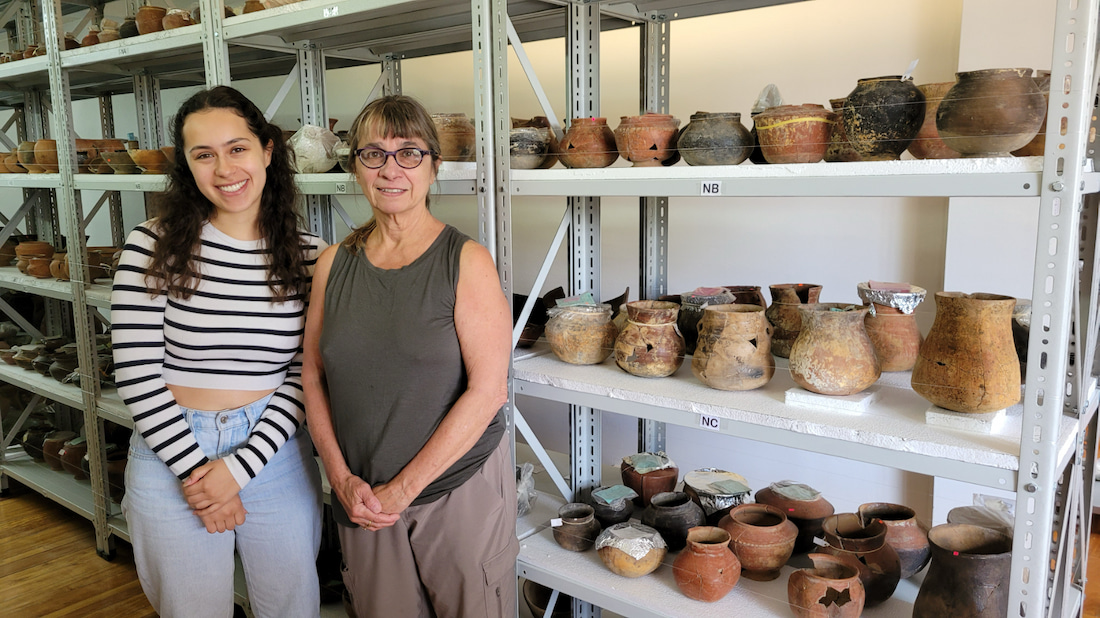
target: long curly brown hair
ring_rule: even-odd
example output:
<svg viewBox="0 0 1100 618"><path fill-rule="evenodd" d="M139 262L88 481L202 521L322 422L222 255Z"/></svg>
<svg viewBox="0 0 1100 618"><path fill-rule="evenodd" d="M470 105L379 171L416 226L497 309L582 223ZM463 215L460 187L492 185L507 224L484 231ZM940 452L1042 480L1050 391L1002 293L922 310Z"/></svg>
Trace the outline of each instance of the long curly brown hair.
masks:
<svg viewBox="0 0 1100 618"><path fill-rule="evenodd" d="M229 109L241 116L262 145L273 144L271 159L266 171L266 182L262 192L258 225L269 252L267 278L275 303L305 295L308 273L303 257L304 243L300 231L304 226L298 207L300 194L296 186L289 152L279 127L267 121L262 112L245 96L231 87L219 86L196 93L183 103L173 120L172 135L176 159L168 171L168 188L156 198L159 231L151 262L146 273L146 282L151 291L169 290L173 294L186 299L195 292L199 277L193 261L200 247L201 226L215 211L215 207L201 192L188 165L184 149L183 127L191 114L214 108Z"/></svg>

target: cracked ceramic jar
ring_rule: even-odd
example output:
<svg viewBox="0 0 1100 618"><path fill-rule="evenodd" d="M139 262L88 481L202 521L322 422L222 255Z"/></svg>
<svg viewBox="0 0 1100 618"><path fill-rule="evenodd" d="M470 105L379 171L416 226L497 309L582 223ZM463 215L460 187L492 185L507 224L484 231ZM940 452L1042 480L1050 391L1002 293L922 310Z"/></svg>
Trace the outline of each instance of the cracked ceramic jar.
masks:
<svg viewBox="0 0 1100 618"><path fill-rule="evenodd" d="M814 538L821 536L824 519L834 514L834 507L817 490L807 485L786 480L773 483L768 487L760 490L755 495L755 502L773 506L785 513L790 521L799 529L794 549L795 554L807 553L815 548Z"/></svg>
<svg viewBox="0 0 1100 618"><path fill-rule="evenodd" d="M646 113L638 116L623 116L618 127L614 130L615 142L621 157L632 162L634 167L656 167L672 165L678 161L677 138L679 131L679 120L667 114Z"/></svg>
<svg viewBox="0 0 1100 618"><path fill-rule="evenodd" d="M561 360L570 364L587 365L600 363L607 359L613 351L618 329L612 321L612 309L609 304L551 307L547 312L549 318L545 328L545 335L553 353Z"/></svg>
<svg viewBox="0 0 1100 618"><path fill-rule="evenodd" d="M862 160L859 152L854 149L848 141L845 131L843 122L838 121L833 124L824 158L825 162L851 162ZM843 97L839 99L830 99L830 105L833 111L837 115L838 119L842 117L843 109L846 101Z"/></svg>
<svg viewBox="0 0 1100 618"><path fill-rule="evenodd" d="M909 146L921 127L925 112L925 97L909 78L903 81L900 75L859 79L856 88L847 96L842 115L845 134L851 147L856 150L864 161L896 160Z"/></svg>
<svg viewBox="0 0 1100 618"><path fill-rule="evenodd" d="M743 576L754 581L770 581L778 578L782 568L791 557L798 532L797 527L787 519L785 513L772 506L752 503L736 506L720 521L719 526L727 531L731 538L730 546L741 562Z"/></svg>
<svg viewBox="0 0 1100 618"><path fill-rule="evenodd" d="M772 335L771 352L777 357L788 358L791 347L802 327L802 318L798 311L800 305L817 302L823 287L815 284L792 283L790 284L777 284L769 286L772 302L765 312L767 318L774 328Z"/></svg>
<svg viewBox="0 0 1100 618"><path fill-rule="evenodd" d="M827 517L823 524L823 538L828 545L821 551L841 558L857 569L866 593L865 608L873 607L889 599L894 592L900 579L900 560L896 552L886 541L887 528L879 519L864 523L856 513L844 513Z"/></svg>
<svg viewBox="0 0 1100 618"><path fill-rule="evenodd" d="M865 282L857 285L857 293L865 306L873 307L863 322L880 363L882 372L907 371L912 369L916 361L923 338L916 320L915 309L925 299L926 289L906 284L899 285Z"/></svg>
<svg viewBox="0 0 1100 618"><path fill-rule="evenodd" d="M530 119L523 119L511 118L511 124L513 129L520 128L540 128L546 130L549 142L547 152L541 163L537 167L540 169L548 169L554 166L558 159L558 155L560 148L560 144L548 118L545 116L536 116Z"/></svg>
<svg viewBox="0 0 1100 618"><path fill-rule="evenodd" d="M709 387L721 390L733 391L750 390L763 386L771 380L775 371L775 362L771 352L771 336L772 328L766 317L764 308L757 305L726 304L706 307L699 325L698 343L691 364L692 371L696 378Z"/></svg>
<svg viewBox="0 0 1100 618"><path fill-rule="evenodd" d="M819 104L805 104L803 105L783 105L766 109L754 118L759 143L764 157L770 163L777 164L800 163L814 163L822 160L829 142L829 138L836 115Z"/></svg>
<svg viewBox="0 0 1100 618"><path fill-rule="evenodd" d="M1037 135L1046 115L1045 99L1033 79L1031 68L1003 68L956 73L957 82L945 95L938 109L936 119L937 129L945 144L965 157L1008 157L1011 152L1024 147Z"/></svg>
<svg viewBox="0 0 1100 618"><path fill-rule="evenodd" d="M797 570L790 575L787 588L789 608L797 618L858 618L864 609L865 593L857 569L838 557L827 554L813 553L808 556L814 567Z"/></svg>
<svg viewBox="0 0 1100 618"><path fill-rule="evenodd" d="M958 158L960 154L948 147L942 140L936 127L936 115L940 104L945 94L954 86L955 81L924 84L917 86L925 96L925 115L920 130L907 149L916 159L935 159Z"/></svg>
<svg viewBox="0 0 1100 618"><path fill-rule="evenodd" d="M685 550L679 553L672 565L675 582L682 593L691 599L707 602L715 602L726 596L736 585L740 578L741 568L739 560L729 548L730 536L725 530L712 526L698 526L690 529L687 534Z"/></svg>
<svg viewBox="0 0 1100 618"><path fill-rule="evenodd" d="M1021 398L1021 376L1012 333L1012 315L1015 305L1014 297L985 293L939 292L935 294L937 309L934 322L920 350L912 373L911 384L914 391L941 408L964 413L984 413L997 411L1016 404Z"/></svg>
<svg viewBox="0 0 1100 618"><path fill-rule="evenodd" d="M859 393L875 383L881 375L881 366L864 326L864 320L870 308L840 303L817 303L799 306L802 319L802 329L790 349L789 364L792 379L801 387L812 392L827 395L841 396Z"/></svg>
<svg viewBox="0 0 1100 618"><path fill-rule="evenodd" d="M690 292L681 294L677 319L677 325L685 343L685 352L690 355L695 352L699 331L699 326L705 307L733 303L735 299L734 295L724 288L718 287L700 287Z"/></svg>
<svg viewBox="0 0 1100 618"><path fill-rule="evenodd" d="M880 520L887 528L886 542L895 550L899 557L901 566L901 579L908 579L925 568L930 558L930 552L927 526L918 521L914 509L902 505L887 503L865 503L858 508L857 513L865 525L875 519Z"/></svg>
<svg viewBox="0 0 1100 618"><path fill-rule="evenodd" d="M1009 613L1009 588L1007 584L1011 575L1012 539L995 530L967 524L943 524L932 528L929 534L931 549L931 564L913 605L913 618L941 618L945 616L968 618L999 618Z"/></svg>
<svg viewBox="0 0 1100 618"><path fill-rule="evenodd" d="M685 344L676 324L678 309L674 302L642 300L626 303L627 322L615 341L615 360L619 367L631 374L642 377L666 377L676 372L684 361Z"/></svg>
<svg viewBox="0 0 1100 618"><path fill-rule="evenodd" d="M560 145L559 159L567 168L601 168L608 167L618 159L619 155L614 134L608 126L605 118L594 117L592 118L574 118L566 130Z"/></svg>

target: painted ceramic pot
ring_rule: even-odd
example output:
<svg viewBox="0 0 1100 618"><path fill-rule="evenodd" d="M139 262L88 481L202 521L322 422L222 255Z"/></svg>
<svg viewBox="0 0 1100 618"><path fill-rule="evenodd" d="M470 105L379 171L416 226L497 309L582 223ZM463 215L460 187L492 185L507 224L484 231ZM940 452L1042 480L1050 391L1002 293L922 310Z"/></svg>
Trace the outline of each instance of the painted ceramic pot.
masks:
<svg viewBox="0 0 1100 618"><path fill-rule="evenodd" d="M680 553L673 562L673 573L677 586L684 595L695 600L707 602L714 602L723 598L733 589L740 578L741 566L737 556L729 549L730 535L722 528L711 526L693 527L688 531L685 550Z"/></svg>
<svg viewBox="0 0 1100 618"><path fill-rule="evenodd" d="M802 327L802 318L797 308L803 304L817 303L822 289L821 285L800 283L778 284L769 286L772 302L765 312L767 318L774 328L772 335L771 353L782 358L789 358L790 350Z"/></svg>
<svg viewBox="0 0 1100 618"><path fill-rule="evenodd" d="M925 107L925 96L910 80L901 81L901 76L885 76L858 80L857 87L847 96L842 115L845 133L849 143L865 161L882 160L897 160L916 136L924 119Z"/></svg>
<svg viewBox="0 0 1100 618"><path fill-rule="evenodd" d="M843 121L838 121L833 124L824 158L825 162L849 162L862 160L860 153L854 149L848 141ZM830 99L830 105L838 120L842 119L843 108L846 101L843 97L839 99Z"/></svg>
<svg viewBox="0 0 1100 618"><path fill-rule="evenodd" d="M800 386L812 392L827 395L849 395L861 392L878 380L881 374L881 366L864 327L864 320L869 310L867 307L834 303L818 303L798 306L804 324L790 351L789 366L792 378Z"/></svg>
<svg viewBox="0 0 1100 618"><path fill-rule="evenodd" d="M560 144L547 116L536 116L530 119L522 119L512 118L512 128L541 128L546 130L549 142L547 152L542 161L537 167L540 169L549 169L557 162Z"/></svg>
<svg viewBox="0 0 1100 618"><path fill-rule="evenodd" d="M927 526L918 521L914 510L902 505L887 503L866 503L859 506L857 513L865 525L876 519L881 521L887 528L886 541L900 557L901 579L907 579L924 569L930 559L930 552Z"/></svg>
<svg viewBox="0 0 1100 618"><path fill-rule="evenodd" d="M677 148L684 161L693 166L718 165L738 165L748 158L753 146L752 137L749 131L740 121L741 113L717 113L697 112L690 117L690 121L681 132L677 141Z"/></svg>
<svg viewBox="0 0 1100 618"><path fill-rule="evenodd" d="M607 125L606 118L574 118L566 130L560 146L559 160L568 168L599 168L608 167L619 158L615 135Z"/></svg>
<svg viewBox="0 0 1100 618"><path fill-rule="evenodd" d="M915 310L927 293L923 288L906 284L898 286L896 290L870 287L871 282L857 284L857 292L864 305L872 308L865 319L864 326L884 372L909 371L915 364L923 338L915 318Z"/></svg>
<svg viewBox="0 0 1100 618"><path fill-rule="evenodd" d="M842 559L828 554L813 553L808 556L814 567L800 569L791 574L787 585L789 607L796 618L858 618L863 612L865 601L865 592L857 569Z"/></svg>
<svg viewBox="0 0 1100 618"><path fill-rule="evenodd" d="M784 105L770 108L760 113L755 119L755 126L763 155L768 162L775 164L798 163L814 163L822 160L829 142L829 137L836 118L834 113L817 104L805 104L803 105Z"/></svg>
<svg viewBox="0 0 1100 618"><path fill-rule="evenodd" d="M544 128L530 127L511 128L509 141L510 149L510 168L515 169L539 169L550 154L550 131Z"/></svg>
<svg viewBox="0 0 1100 618"><path fill-rule="evenodd" d="M823 536L828 546L823 548L823 552L839 557L857 569L866 593L865 608L873 607L889 599L895 590L900 578L900 560L895 550L886 543L886 526L879 520L873 520L864 525L857 514L846 513L827 517L823 524Z"/></svg>
<svg viewBox="0 0 1100 618"><path fill-rule="evenodd" d="M570 551L581 552L591 548L602 529L600 524L595 518L593 509L589 504L575 503L568 503L559 508L558 517L562 523L552 529L554 540L562 547Z"/></svg>
<svg viewBox="0 0 1100 618"><path fill-rule="evenodd" d="M1015 156L1042 156L1045 152L1046 130L1048 112L1044 114L1043 120L1038 132L1034 138L1023 147L1011 153ZM1044 109L1049 109L1049 94L1050 90L1051 72L1046 70L1036 70L1033 79L1044 97Z"/></svg>
<svg viewBox="0 0 1100 618"><path fill-rule="evenodd" d="M988 413L1006 408L1020 401L1021 375L1013 339L1011 321L1015 301L1013 297L983 293L939 292L935 295L937 307L936 317L927 338L922 345L912 373L911 383L913 390L937 406L958 412L971 413Z"/></svg>
<svg viewBox="0 0 1100 618"><path fill-rule="evenodd" d="M700 323L698 345L692 360L692 371L696 378L711 388L733 391L756 389L764 385L774 376L775 363L771 353L771 338L772 328L766 317L764 308L756 305L725 304L706 307Z"/></svg>
<svg viewBox="0 0 1100 618"><path fill-rule="evenodd" d="M1007 615L1009 611L1009 589L1005 584L1010 578L1012 541L1008 536L988 528L965 524L944 524L932 528L928 535L931 547L931 564L913 606L913 618L938 618L944 616L956 616L970 618L993 618Z"/></svg>
<svg viewBox="0 0 1100 618"><path fill-rule="evenodd" d="M476 139L475 128L471 120L463 113L434 113L431 117L437 129L441 147L441 156L443 161L460 162L469 162L475 160L476 152L475 148Z"/></svg>
<svg viewBox="0 0 1100 618"><path fill-rule="evenodd" d="M1045 99L1033 79L1029 68L1010 68L961 72L956 74L957 82L946 94L940 104L936 119L937 129L945 144L965 157L1002 157L1027 145L1039 131L1046 114Z"/></svg>
<svg viewBox="0 0 1100 618"><path fill-rule="evenodd" d="M552 307L547 312L549 317L545 330L546 337L554 354L562 361L572 364L586 365L600 363L607 359L614 350L618 329L612 321L612 310L610 304Z"/></svg>
<svg viewBox="0 0 1100 618"><path fill-rule="evenodd" d="M626 303L627 324L618 335L615 345L615 360L619 367L631 374L642 377L664 377L674 374L683 362L685 347L683 338L677 330L676 323L678 308L673 302L643 300Z"/></svg>
<svg viewBox="0 0 1100 618"><path fill-rule="evenodd" d="M677 142L679 120L665 114L647 113L639 116L624 116L614 132L615 140L620 156L629 161L636 167L655 167L671 165L678 161Z"/></svg>
<svg viewBox="0 0 1100 618"><path fill-rule="evenodd" d="M702 509L685 492L662 492L653 496L650 503L643 512L641 518L642 523L658 531L667 544L670 551L679 551L685 547L689 528L705 524L705 516Z"/></svg>
<svg viewBox="0 0 1100 618"><path fill-rule="evenodd" d="M798 554L807 552L815 548L814 538L822 536L822 526L824 519L834 514L834 507L816 490L804 484L787 481L781 481L758 491L754 497L757 503L773 506L786 514L788 518L798 529L798 535L795 542L794 553Z"/></svg>
<svg viewBox="0 0 1100 618"><path fill-rule="evenodd" d="M924 84L917 86L926 97L925 114L921 127L913 141L909 146L908 150L916 159L943 159L960 157L959 153L948 147L942 140L936 127L936 116L940 104L945 94L954 86L955 81Z"/></svg>
<svg viewBox="0 0 1100 618"><path fill-rule="evenodd" d="M781 568L791 557L798 531L794 524L789 521L783 512L771 506L759 504L743 504L734 508L721 521L719 526L727 531L731 538L730 546L741 562L743 576L756 581L770 581L779 577Z"/></svg>
<svg viewBox="0 0 1100 618"><path fill-rule="evenodd" d="M167 9L163 7L149 5L145 5L138 8L135 19L138 33L144 35L163 30L163 20L167 13Z"/></svg>

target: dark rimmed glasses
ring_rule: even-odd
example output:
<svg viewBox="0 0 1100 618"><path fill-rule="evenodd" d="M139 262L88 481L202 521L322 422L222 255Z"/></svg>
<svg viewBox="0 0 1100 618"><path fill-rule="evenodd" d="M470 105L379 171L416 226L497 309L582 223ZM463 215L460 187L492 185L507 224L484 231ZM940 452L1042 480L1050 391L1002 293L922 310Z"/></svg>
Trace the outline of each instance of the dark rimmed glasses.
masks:
<svg viewBox="0 0 1100 618"><path fill-rule="evenodd" d="M388 158L392 156L399 167L406 169L413 169L418 167L422 162L425 156L433 154L433 151L412 147L399 149L395 151L387 151L372 147L357 149L356 155L360 163L369 169L378 169L384 166Z"/></svg>

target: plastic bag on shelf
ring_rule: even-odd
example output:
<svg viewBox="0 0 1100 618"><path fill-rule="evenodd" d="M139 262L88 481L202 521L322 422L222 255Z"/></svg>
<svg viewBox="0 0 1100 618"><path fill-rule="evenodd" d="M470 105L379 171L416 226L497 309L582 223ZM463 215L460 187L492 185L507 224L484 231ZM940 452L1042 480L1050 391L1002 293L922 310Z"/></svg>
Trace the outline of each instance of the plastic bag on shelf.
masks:
<svg viewBox="0 0 1100 618"><path fill-rule="evenodd" d="M976 495L973 506L956 507L950 510L947 516L947 523L971 524L999 531L1012 538L1014 529L1014 504L1010 501L990 496Z"/></svg>
<svg viewBox="0 0 1100 618"><path fill-rule="evenodd" d="M762 90L750 111L755 114L764 111L769 108L779 106L783 104L783 100L777 86L773 84L767 84Z"/></svg>
<svg viewBox="0 0 1100 618"><path fill-rule="evenodd" d="M516 466L517 492L517 517L523 517L529 513L537 499L537 493L535 489L533 476L534 470L533 464L527 462Z"/></svg>

